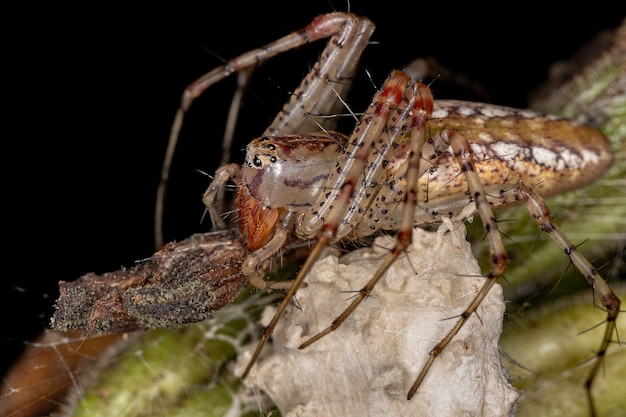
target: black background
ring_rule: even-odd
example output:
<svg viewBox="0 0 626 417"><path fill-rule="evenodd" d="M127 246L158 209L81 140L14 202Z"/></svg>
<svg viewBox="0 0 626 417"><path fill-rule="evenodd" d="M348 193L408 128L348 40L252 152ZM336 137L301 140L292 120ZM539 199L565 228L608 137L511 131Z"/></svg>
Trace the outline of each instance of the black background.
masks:
<svg viewBox="0 0 626 417"><path fill-rule="evenodd" d="M3 215L4 271L2 279L1 339L4 371L27 342L44 329L52 313L59 280L71 281L90 271L101 273L127 266L153 253L153 218L156 187L170 126L183 88L195 78L237 54L262 45L307 24L316 14L347 9L346 2L257 2L252 5L221 1L219 10L208 3L201 9L169 6L130 10L121 7L64 9L49 5L42 9L15 10L4 17L14 25L4 44L4 164ZM400 68L414 58L432 56L449 69L485 84L495 103L525 108L529 92L546 78L550 63L570 57L578 47L602 29L615 28L626 15L615 2L594 2L581 9L551 10L511 2L497 8L473 5L461 7L445 3L352 1L350 10L368 16L378 25L361 67L370 71L374 82L380 84L391 69ZM200 224L203 209L200 197L210 180L196 170L212 172L217 168L225 114L232 92L232 79L215 86L193 106L175 161L166 208L165 241L182 239L195 232L208 230L209 224ZM241 141L238 148L260 133L315 59L320 48L309 47L266 65L255 79L255 97L248 97L237 136ZM366 78L355 93L365 101L375 92ZM436 97L446 96L445 80L432 86Z"/></svg>

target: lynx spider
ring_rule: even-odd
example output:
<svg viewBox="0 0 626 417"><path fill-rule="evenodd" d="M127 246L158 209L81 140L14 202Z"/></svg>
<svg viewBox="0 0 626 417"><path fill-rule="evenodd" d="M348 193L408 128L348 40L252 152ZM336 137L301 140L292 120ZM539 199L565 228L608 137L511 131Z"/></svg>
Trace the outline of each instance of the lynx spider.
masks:
<svg viewBox="0 0 626 417"><path fill-rule="evenodd" d="M610 145L598 131L566 120L511 108L450 100L433 101L429 88L397 70L390 73L349 139L330 131L326 120L312 122L310 115L333 114L346 90L375 26L369 19L349 13L331 13L317 17L308 26L256 50L245 53L199 78L185 90L172 129L158 199L162 202L170 164L184 116L194 99L215 83L236 72L250 71L255 65L281 53L316 40L330 38L321 57L262 136L248 144L245 165L228 164L217 170L203 200L217 227L224 227L214 203L228 181L237 182L241 230L253 252L246 258L242 270L260 288L267 260L276 254L290 238L318 239L264 333L242 377L248 374L283 313L325 246L343 239L355 240L381 230L397 231L397 243L384 262L346 310L326 328L301 345L303 349L339 327L372 290L384 272L410 244L412 228L418 224L438 221L442 214L453 216L472 203L482 221L491 252L492 266L486 282L446 336L435 345L406 397L411 400L437 357L474 312L507 266L507 257L492 210L523 202L539 228L548 234L591 285L607 312L605 333L585 385L594 415L591 387L613 335L620 301L597 271L557 227L541 195L555 194L587 184L600 176L612 161ZM157 210L157 227L161 215Z"/></svg>

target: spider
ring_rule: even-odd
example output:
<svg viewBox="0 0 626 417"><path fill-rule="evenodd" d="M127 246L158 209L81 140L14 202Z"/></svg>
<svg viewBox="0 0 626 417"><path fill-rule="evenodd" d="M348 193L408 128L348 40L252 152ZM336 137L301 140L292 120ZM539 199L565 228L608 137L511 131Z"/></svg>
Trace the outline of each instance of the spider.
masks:
<svg viewBox="0 0 626 417"><path fill-rule="evenodd" d="M391 71L349 137L333 131L328 119L315 119L315 115L334 114L342 104L359 59L375 27L368 18L349 13L331 13L319 16L301 30L231 60L198 79L185 90L173 125L159 195L162 200L170 162L183 119L193 100L213 84L234 73L246 73L258 63L312 41L330 38L320 58L261 137L248 144L244 165L228 164L218 169L202 200L217 228L224 227L216 202L228 181L236 182L240 231L251 252L241 270L261 289L268 261L292 239L315 240L315 244L265 330L242 377L246 378L281 316L325 247L341 240L355 241L381 231L396 231L396 244L380 267L341 315L299 347L305 348L339 327L371 292L380 278L410 244L415 225L440 221L442 216L456 216L470 204L480 217L490 249L491 263L484 285L458 318L455 325L432 349L427 360L407 392L407 400L413 398L436 359L472 315L509 264L493 211L523 202L540 229L548 234L589 282L607 312L606 329L586 384L593 413L591 386L614 333L621 302L604 280L556 225L542 196L559 193L590 183L602 175L612 161L610 145L601 133L582 124L525 110L453 100L434 100L430 88L399 70Z"/></svg>

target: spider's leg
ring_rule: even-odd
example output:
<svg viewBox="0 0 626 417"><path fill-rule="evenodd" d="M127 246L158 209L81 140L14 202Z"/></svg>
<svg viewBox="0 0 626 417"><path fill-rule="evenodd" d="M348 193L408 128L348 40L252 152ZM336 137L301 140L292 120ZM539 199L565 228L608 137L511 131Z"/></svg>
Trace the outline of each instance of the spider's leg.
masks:
<svg viewBox="0 0 626 417"><path fill-rule="evenodd" d="M362 174L370 151L370 146L373 141L384 129L391 112L395 110L403 99L408 76L398 71L391 74L381 89L375 96L365 115L358 124L349 142L354 144L344 166L345 180L337 186L331 186L331 195L326 201L326 207L336 207L332 210L328 209L328 216L320 230L317 241L311 252L304 263L286 295L274 314L273 318L265 329L249 362L242 375L244 379L256 361L263 347L272 334L277 323L285 309L291 302L292 298L326 246L334 239L344 218L351 199L354 193L358 179Z"/></svg>
<svg viewBox="0 0 626 417"><path fill-rule="evenodd" d="M414 221L414 214L417 202L417 185L422 172L419 167L424 139L426 121L432 111L432 95L428 87L420 83L409 82L407 89L408 76L403 73L395 72L390 76L403 81L403 95L406 88L406 100L408 104L404 113L394 116L400 126L406 118L411 118L411 134L406 183L407 183L400 227L397 236L396 244L377 271L369 281L361 290L349 306L326 328L301 344L299 348L305 348L338 328L345 320L371 292L376 284L401 253L411 244ZM360 152L371 152L368 142L361 147ZM400 141L402 136L401 132L393 139ZM373 143L374 136L370 139Z"/></svg>
<svg viewBox="0 0 626 417"><path fill-rule="evenodd" d="M531 216L541 230L545 232L565 254L591 285L594 292L599 298L607 313L606 326L603 338L600 347L596 353L595 361L585 382L585 386L587 393L592 416L596 415L591 389L594 380L616 329L616 322L620 309L620 300L599 273L584 256L580 253L563 232L559 229L542 197L525 184L519 183L519 192L526 203Z"/></svg>
<svg viewBox="0 0 626 417"><path fill-rule="evenodd" d="M470 304L461 314L454 326L446 335L430 352L427 360L407 395L407 399L411 399L423 381L434 361L472 315L496 281L503 273L508 263L507 256L497 225L495 217L487 199L486 191L476 169L471 148L464 136L456 130L442 130L438 138L449 143L460 166L462 171L467 178L470 200L474 202L481 219L491 251L492 269L487 275L487 279Z"/></svg>
<svg viewBox="0 0 626 417"><path fill-rule="evenodd" d="M155 243L158 248L163 244L162 222L166 189L171 165L185 115L195 99L204 93L210 86L243 69L253 68L267 60L284 52L318 40L330 37L328 44L322 52L320 58L269 127L265 130L265 135L280 135L296 133L309 133L320 128L307 116L313 114L332 114L336 110L338 99L337 95L344 95L347 91L361 55L367 45L375 26L369 19L348 13L337 12L319 16L303 29L289 34L260 48L250 51L230 60L224 64L205 74L189 85L184 91L172 125L162 166L155 207ZM323 119L321 125L327 124Z"/></svg>

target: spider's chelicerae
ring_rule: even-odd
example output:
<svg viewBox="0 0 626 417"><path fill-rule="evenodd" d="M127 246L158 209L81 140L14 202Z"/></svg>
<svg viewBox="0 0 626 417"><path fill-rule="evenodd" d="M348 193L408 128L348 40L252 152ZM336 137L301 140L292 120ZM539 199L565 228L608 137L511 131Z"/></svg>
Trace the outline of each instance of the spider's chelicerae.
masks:
<svg viewBox="0 0 626 417"><path fill-rule="evenodd" d="M312 117L336 112L355 72L359 58L375 27L369 19L349 13L333 13L320 16L301 30L231 60L195 81L185 92L172 130L169 159L182 124L182 118L194 99L213 84L231 74L254 67L258 62L312 41L331 37L320 58L263 135L249 144L244 165L229 164L218 169L203 199L217 227L223 226L215 202L229 180L238 184L239 228L251 252L244 262L243 272L261 287L268 261L293 237L316 242L261 338L242 377L248 374L280 318L323 250L329 244L342 240L356 240L381 231L397 231L395 247L346 309L330 325L300 345L303 349L339 327L371 292L379 279L411 243L413 226L441 220L441 216L456 216L470 204L480 217L489 244L492 262L484 285L460 315L450 332L434 345L420 373L407 388L407 399L412 398L440 353L474 313L508 264L493 210L524 202L538 227L548 234L589 282L607 312L606 329L586 384L589 391L614 333L621 300L556 225L541 196L559 193L590 183L601 176L613 160L608 140L600 132L575 122L533 112L485 104L447 100L434 101L429 88L398 69L390 73L349 137L332 131L327 120Z"/></svg>

